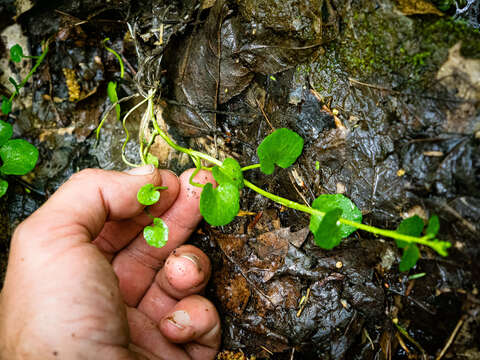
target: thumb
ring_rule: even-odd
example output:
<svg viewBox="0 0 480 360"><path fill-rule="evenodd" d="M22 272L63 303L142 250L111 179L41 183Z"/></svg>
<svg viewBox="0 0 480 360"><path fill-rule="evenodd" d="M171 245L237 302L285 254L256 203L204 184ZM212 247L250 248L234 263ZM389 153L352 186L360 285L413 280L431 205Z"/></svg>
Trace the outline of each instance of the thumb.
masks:
<svg viewBox="0 0 480 360"><path fill-rule="evenodd" d="M138 215L145 207L139 203L136 198L138 190L144 185L150 183L156 186L161 185L162 181L161 171L155 169L153 165L147 165L124 172L109 171L97 169L86 169L72 176L66 183L61 186L49 200L20 226L36 233L25 238L38 238L44 235L49 237L48 241L56 241L52 237L57 239L74 238L81 241L90 241L96 237L107 220L119 220L129 218ZM17 229L17 234L22 229Z"/></svg>

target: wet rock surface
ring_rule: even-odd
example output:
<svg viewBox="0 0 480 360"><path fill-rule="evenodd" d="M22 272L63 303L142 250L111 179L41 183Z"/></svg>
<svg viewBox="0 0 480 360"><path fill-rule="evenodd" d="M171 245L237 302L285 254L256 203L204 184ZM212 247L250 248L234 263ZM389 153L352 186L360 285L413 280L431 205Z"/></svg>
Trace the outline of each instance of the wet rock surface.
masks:
<svg viewBox="0 0 480 360"><path fill-rule="evenodd" d="M363 211L365 223L393 229L403 217L439 215L441 223L440 239L452 242L449 258L441 258L426 248L412 273L427 273L414 281L398 271L400 253L393 242L358 231L331 252L317 249L307 231L308 219L304 214L285 209L245 189L240 208L257 214L238 217L233 224L215 230L204 224L191 241L210 255L214 269L207 296L217 304L223 319L223 347L273 359L329 359L436 358L453 333L454 339L442 356L460 359L478 358L479 309L480 137L479 97L480 35L473 27L478 25L478 7L475 3L457 11L470 25L427 12L407 14L406 1L318 1L219 0L213 2L173 1L150 1L141 8L126 1L111 2L107 7L97 1L39 3L22 13L18 20L30 42L30 53L38 55L40 41L52 35L51 52L25 92L34 95L30 104L20 101L7 121L14 123L15 136L31 140L40 150L40 161L33 174L22 178L9 177L10 190L0 201L0 241L4 265L12 230L73 173L88 166L122 170L121 149L125 135L112 114L103 129L97 145L94 131L109 105L106 95L107 80L119 80L119 98L156 87L168 130L179 142L221 156L235 157L243 166L258 161L255 149L271 128L290 127L305 139L305 151L294 166L268 177L254 170L246 173L246 178L269 191L302 203L325 193L344 193ZM179 171L191 165L182 156L156 148L162 164ZM105 36L126 61L126 77L120 81L116 59L101 45ZM71 102L64 69L72 69L81 95ZM136 135L126 148L129 161L138 161ZM137 134L141 115L128 122L130 132ZM129 109L139 99L132 99L121 107ZM2 47L9 48L8 39L2 39ZM16 13L8 2L7 11Z"/></svg>

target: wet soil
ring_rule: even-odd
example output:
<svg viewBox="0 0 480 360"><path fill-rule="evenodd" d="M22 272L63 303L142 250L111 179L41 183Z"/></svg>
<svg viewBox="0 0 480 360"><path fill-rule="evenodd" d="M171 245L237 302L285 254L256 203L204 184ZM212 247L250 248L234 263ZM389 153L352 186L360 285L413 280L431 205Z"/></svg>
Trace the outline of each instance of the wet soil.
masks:
<svg viewBox="0 0 480 360"><path fill-rule="evenodd" d="M394 229L403 218L416 214L425 219L436 213L441 221L440 239L453 243L448 257L443 258L422 247L422 258L409 274L397 271L401 254L393 242L358 230L331 252L316 248L307 229L309 219L305 214L283 208L252 192L243 189L241 209L250 213L219 229L203 224L190 241L210 254L214 273L206 294L218 307L223 320L223 348L271 359L434 359L439 358L480 359L480 298L478 294L480 273L480 45L479 4L470 2L463 10L453 5L442 13L428 2L392 1L291 0L280 2L266 0L204 1L150 1L140 7L135 2L121 1L107 3L92 0L68 2L38 2L22 13L10 3L0 11L9 20L15 13L32 54L39 54L41 41L51 36L51 52L7 121L14 123L15 135L27 138L40 148L40 161L33 174L20 178L11 177L8 195L1 199L0 239L3 270L12 229L42 203L73 173L88 166L124 170L120 152L125 133L111 115L96 145L94 130L109 105L106 95L107 81L114 79L119 82L119 98L156 88L168 131L179 142L221 157L234 157L244 166L258 161L255 149L272 128L289 127L305 139L305 151L294 166L268 177L253 169L245 178L267 190L304 204L324 193L345 193L362 211L365 223ZM163 166L179 172L192 165L189 160L157 143L152 150ZM126 62L126 77L120 80L117 60L101 45L105 36ZM71 101L64 70L72 68L81 91L78 99ZM135 135L127 148L128 159L138 162ZM2 49L13 45L4 33L14 22L2 23ZM139 117L129 120L129 129L136 134ZM137 97L121 106L127 109L135 104ZM8 94L8 82L2 83L1 92ZM14 73L21 70L10 64L5 68ZM413 281L408 275L426 273Z"/></svg>

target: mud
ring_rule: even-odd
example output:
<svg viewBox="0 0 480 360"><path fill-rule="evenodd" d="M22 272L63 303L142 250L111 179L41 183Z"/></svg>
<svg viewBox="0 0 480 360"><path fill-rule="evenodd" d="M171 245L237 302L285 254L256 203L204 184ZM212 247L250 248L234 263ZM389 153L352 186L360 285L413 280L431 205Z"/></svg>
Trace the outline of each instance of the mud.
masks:
<svg viewBox="0 0 480 360"><path fill-rule="evenodd" d="M15 124L15 134L33 141L40 149L40 162L32 176L10 179L11 189L0 201L2 253L6 255L12 228L41 204L72 173L89 166L124 170L120 151L124 137L120 124L110 117L97 145L93 131L108 106L105 84L112 79L119 81L120 97L155 88L158 92L157 103L164 108L165 125L177 141L222 157L231 155L245 165L257 162L255 148L272 128L289 127L305 138L305 151L294 166L268 177L253 169L245 178L273 193L304 203L324 193L345 193L362 211L365 223L394 229L402 218L417 214L423 218L437 213L441 222L440 238L453 244L447 259L423 248L421 259L409 275L398 271L400 253L393 241L357 231L332 251L324 251L313 245L305 214L283 208L245 189L240 207L257 215L242 216L224 228L209 228L205 223L191 241L207 252L213 261L213 276L206 295L217 304L223 320L223 348L271 359L436 359L453 333L453 340L443 354L443 358L472 359L480 357L478 345L480 313L479 285L480 187L480 41L478 4L466 2L465 7L451 5L442 12L412 10L411 1L295 1L243 0L194 3L190 1L152 1L141 8L125 0L107 5L95 1L38 3L17 18L29 40L31 54L39 54L39 41L53 35L51 53L27 90L33 94L31 107L18 105L8 120ZM163 165L179 171L191 165L180 155L154 147ZM124 81L119 79L117 60L100 45L105 36L128 63ZM74 69L82 99L70 102L63 69ZM137 162L135 138L128 146L127 157ZM128 129L137 132L139 119L132 119ZM424 276L413 281L407 276L425 272ZM9 5L2 15L18 11Z"/></svg>

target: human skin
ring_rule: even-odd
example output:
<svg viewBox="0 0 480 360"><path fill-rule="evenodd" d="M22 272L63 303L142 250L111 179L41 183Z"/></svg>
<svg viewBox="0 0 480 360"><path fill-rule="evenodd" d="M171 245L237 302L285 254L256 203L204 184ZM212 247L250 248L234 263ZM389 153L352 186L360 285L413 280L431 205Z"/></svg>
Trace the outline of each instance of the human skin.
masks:
<svg viewBox="0 0 480 360"><path fill-rule="evenodd" d="M207 284L211 271L209 258L197 248L183 244L201 220L199 209L200 188L189 185L190 169L178 178L171 172L147 166L126 173L89 169L75 174L38 210L17 227L12 239L5 282L0 297L0 359L111 359L115 360L152 359L213 359L219 347L221 331L218 313L210 301L199 295ZM152 222L136 199L137 190L148 183L169 188L161 191L161 200L149 208L151 214L164 220L169 228L169 238L166 246L159 249L147 246L141 230ZM214 182L209 172L200 172L194 180L201 183Z"/></svg>

